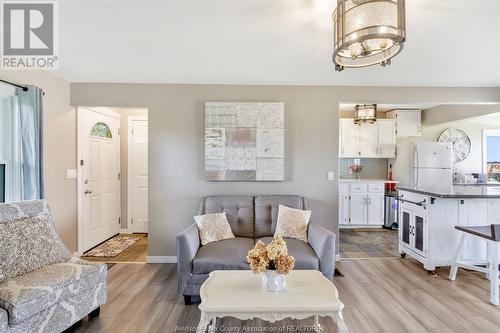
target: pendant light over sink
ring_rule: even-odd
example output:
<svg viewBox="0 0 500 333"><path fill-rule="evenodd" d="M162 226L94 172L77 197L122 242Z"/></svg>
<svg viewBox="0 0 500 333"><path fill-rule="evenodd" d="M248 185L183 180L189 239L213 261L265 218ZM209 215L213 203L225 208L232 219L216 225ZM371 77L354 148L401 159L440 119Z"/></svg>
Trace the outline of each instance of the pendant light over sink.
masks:
<svg viewBox="0 0 500 333"><path fill-rule="evenodd" d="M354 106L354 123L356 124L365 123L369 123L373 124L376 120L376 115L377 105L375 104L359 104Z"/></svg>
<svg viewBox="0 0 500 333"><path fill-rule="evenodd" d="M390 60L402 50L406 35L405 22L405 0L338 0L336 9L333 14L334 30L334 50L332 58L337 72L347 68L353 68L364 67L379 64L383 66L390 64Z"/></svg>

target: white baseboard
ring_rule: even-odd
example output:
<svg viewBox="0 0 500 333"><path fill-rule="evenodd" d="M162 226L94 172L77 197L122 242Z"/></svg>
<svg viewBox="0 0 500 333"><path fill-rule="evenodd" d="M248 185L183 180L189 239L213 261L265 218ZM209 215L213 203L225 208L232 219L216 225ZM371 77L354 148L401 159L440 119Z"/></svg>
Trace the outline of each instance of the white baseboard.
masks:
<svg viewBox="0 0 500 333"><path fill-rule="evenodd" d="M120 234L129 234L130 233L129 229L120 229Z"/></svg>
<svg viewBox="0 0 500 333"><path fill-rule="evenodd" d="M381 225L339 225L339 229L381 229L384 227Z"/></svg>
<svg viewBox="0 0 500 333"><path fill-rule="evenodd" d="M175 256L147 256L147 263L177 263L177 257Z"/></svg>

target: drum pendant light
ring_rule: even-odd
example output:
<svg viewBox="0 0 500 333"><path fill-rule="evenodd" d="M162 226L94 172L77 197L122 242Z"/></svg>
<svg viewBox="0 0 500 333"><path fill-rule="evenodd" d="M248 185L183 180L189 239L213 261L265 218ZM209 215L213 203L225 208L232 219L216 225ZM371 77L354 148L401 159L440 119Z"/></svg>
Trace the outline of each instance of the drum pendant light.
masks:
<svg viewBox="0 0 500 333"><path fill-rule="evenodd" d="M347 68L364 67L379 64L383 66L390 64L390 59L396 55L402 50L406 35L405 22L405 0L338 0L337 7L333 14L334 32L334 50L332 58L337 72Z"/></svg>

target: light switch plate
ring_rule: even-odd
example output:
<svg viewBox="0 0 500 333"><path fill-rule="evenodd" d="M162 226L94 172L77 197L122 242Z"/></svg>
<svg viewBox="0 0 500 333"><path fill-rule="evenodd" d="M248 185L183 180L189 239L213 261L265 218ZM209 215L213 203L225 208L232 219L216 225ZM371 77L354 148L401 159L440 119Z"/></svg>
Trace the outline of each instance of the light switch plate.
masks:
<svg viewBox="0 0 500 333"><path fill-rule="evenodd" d="M327 176L327 180L329 181L333 181L334 179L334 171L328 171Z"/></svg>
<svg viewBox="0 0 500 333"><path fill-rule="evenodd" d="M66 178L69 179L76 179L77 177L77 170L75 169L67 169L66 172Z"/></svg>

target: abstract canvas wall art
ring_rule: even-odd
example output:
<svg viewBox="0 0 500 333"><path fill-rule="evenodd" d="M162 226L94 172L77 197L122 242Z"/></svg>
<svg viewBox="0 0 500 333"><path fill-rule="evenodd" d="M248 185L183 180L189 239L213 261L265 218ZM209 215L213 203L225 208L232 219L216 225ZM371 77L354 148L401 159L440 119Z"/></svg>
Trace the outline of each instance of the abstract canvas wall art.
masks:
<svg viewBox="0 0 500 333"><path fill-rule="evenodd" d="M210 181L284 181L284 103L276 102L205 102L205 169L206 179Z"/></svg>

